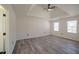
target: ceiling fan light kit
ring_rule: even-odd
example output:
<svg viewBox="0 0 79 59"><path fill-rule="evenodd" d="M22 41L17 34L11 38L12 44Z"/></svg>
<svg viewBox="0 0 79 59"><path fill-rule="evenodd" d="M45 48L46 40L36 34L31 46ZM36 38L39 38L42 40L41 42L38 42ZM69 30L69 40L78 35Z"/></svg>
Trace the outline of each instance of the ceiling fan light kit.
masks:
<svg viewBox="0 0 79 59"><path fill-rule="evenodd" d="M48 4L48 11L54 11L55 7L54 5L50 4Z"/></svg>
<svg viewBox="0 0 79 59"><path fill-rule="evenodd" d="M48 11L51 11L51 9L48 9Z"/></svg>

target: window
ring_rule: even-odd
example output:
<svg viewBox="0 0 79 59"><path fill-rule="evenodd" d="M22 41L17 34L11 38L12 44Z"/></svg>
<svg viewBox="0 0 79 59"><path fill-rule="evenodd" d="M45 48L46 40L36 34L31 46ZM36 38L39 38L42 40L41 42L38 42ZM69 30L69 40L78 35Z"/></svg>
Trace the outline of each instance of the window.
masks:
<svg viewBox="0 0 79 59"><path fill-rule="evenodd" d="M67 24L67 32L72 33L77 33L77 21L75 20L71 21L68 21Z"/></svg>
<svg viewBox="0 0 79 59"><path fill-rule="evenodd" d="M54 22L54 31L59 31L59 22Z"/></svg>

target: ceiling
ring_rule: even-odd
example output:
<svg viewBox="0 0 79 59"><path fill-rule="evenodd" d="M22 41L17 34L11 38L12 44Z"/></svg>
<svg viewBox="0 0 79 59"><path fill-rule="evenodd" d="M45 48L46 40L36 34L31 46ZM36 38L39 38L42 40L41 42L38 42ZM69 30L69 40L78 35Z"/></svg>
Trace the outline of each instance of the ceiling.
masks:
<svg viewBox="0 0 79 59"><path fill-rule="evenodd" d="M79 5L77 4L54 4L56 7L53 11L49 12L47 11L48 5L46 4L15 4L11 6L14 8L17 18L18 17L30 16L39 17L46 18L57 19L63 17L70 16L79 15Z"/></svg>
<svg viewBox="0 0 79 59"><path fill-rule="evenodd" d="M31 16L44 18L49 18L50 17L48 13L46 12L48 11L46 11L40 6L33 4L34 5L30 4L22 4L24 5L19 4L17 5L12 5L15 11L17 17L20 17Z"/></svg>

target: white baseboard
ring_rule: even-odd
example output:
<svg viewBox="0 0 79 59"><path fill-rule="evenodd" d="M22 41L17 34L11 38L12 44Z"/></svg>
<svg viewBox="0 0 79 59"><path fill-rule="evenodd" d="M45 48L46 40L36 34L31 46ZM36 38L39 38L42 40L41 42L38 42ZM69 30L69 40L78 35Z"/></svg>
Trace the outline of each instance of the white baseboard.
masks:
<svg viewBox="0 0 79 59"><path fill-rule="evenodd" d="M35 35L25 36L25 34L19 34L19 37L17 34L17 40L26 39L39 37L50 35L49 33L47 34L43 34Z"/></svg>

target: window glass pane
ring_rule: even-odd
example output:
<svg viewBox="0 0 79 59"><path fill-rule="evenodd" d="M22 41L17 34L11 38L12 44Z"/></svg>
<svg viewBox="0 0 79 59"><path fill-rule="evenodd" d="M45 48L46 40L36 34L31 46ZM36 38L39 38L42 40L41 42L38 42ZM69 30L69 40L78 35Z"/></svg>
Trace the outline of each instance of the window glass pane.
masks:
<svg viewBox="0 0 79 59"><path fill-rule="evenodd" d="M54 22L54 31L59 31L59 22Z"/></svg>
<svg viewBox="0 0 79 59"><path fill-rule="evenodd" d="M77 33L77 21L75 20L71 21L68 21L67 24L67 32L73 33Z"/></svg>

